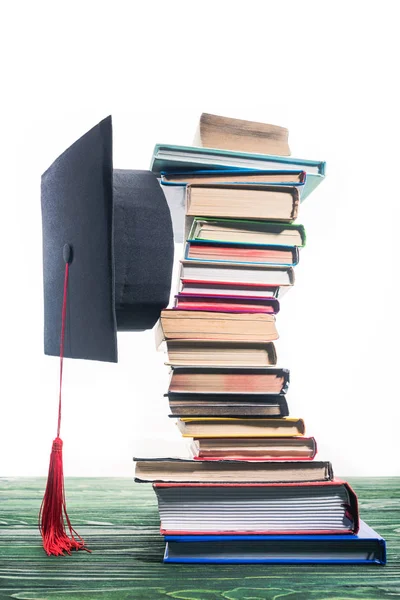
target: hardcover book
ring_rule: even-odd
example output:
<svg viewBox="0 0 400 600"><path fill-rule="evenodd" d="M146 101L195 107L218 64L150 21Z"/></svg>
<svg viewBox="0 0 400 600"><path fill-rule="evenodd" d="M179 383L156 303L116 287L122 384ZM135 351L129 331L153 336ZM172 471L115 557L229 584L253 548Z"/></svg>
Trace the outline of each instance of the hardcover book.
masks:
<svg viewBox="0 0 400 600"><path fill-rule="evenodd" d="M235 183L248 185L251 184L269 184L275 186L298 186L301 196L306 179L306 172L299 170L261 170L232 168L230 169L199 170L189 171L166 172L160 173L161 185L167 185L184 186L192 184L210 184L214 186L220 184L230 184Z"/></svg>
<svg viewBox="0 0 400 600"><path fill-rule="evenodd" d="M277 314L279 311L279 301L275 298L270 298L244 297L209 295L188 296L184 294L179 294L175 296L175 304L174 308L178 310L184 310L205 311L231 313L254 313Z"/></svg>
<svg viewBox="0 0 400 600"><path fill-rule="evenodd" d="M236 243L230 243L220 242L210 243L206 241L197 240L187 242L185 248L184 259L187 261L191 260L195 261L217 263L243 263L249 265L277 266L292 267L298 264L299 258L299 254L297 246L285 246Z"/></svg>
<svg viewBox="0 0 400 600"><path fill-rule="evenodd" d="M261 460L310 460L314 458L317 452L317 447L316 440L312 437L296 436L298 437L252 438L201 438L193 439L191 446L191 450L193 457L203 460L218 460L222 458L232 459Z"/></svg>
<svg viewBox="0 0 400 600"><path fill-rule="evenodd" d="M258 313L222 313L210 311L203 311L166 309L162 311L157 334L157 343L159 344L164 340L220 341L237 342L258 342L262 343L276 340L278 336L276 328L274 315Z"/></svg>
<svg viewBox="0 0 400 600"><path fill-rule="evenodd" d="M169 393L168 396L171 413L170 417L284 417L289 415L288 406L284 395L276 395L266 394L262 395L246 394L231 394L227 395L217 394L180 394Z"/></svg>
<svg viewBox="0 0 400 600"><path fill-rule="evenodd" d="M298 169L306 172L307 176L302 201L322 182L325 176L325 162L272 155L256 154L198 147L193 147L162 144L157 144L154 149L150 169L158 176L169 172L185 171L235 168L246 169L265 170L269 169L274 170L292 171Z"/></svg>
<svg viewBox="0 0 400 600"><path fill-rule="evenodd" d="M386 544L384 539L361 519L358 534L334 535L306 535L302 534L294 535L215 535L211 536L199 535L165 536L166 546L164 562L172 563L251 564L378 564L382 565L386 564Z"/></svg>
<svg viewBox="0 0 400 600"><path fill-rule="evenodd" d="M214 483L193 484L189 483L157 483L153 485L157 497L163 535L204 534L216 535L229 534L346 534L357 533L359 528L358 504L356 496L348 483L338 480L308 483Z"/></svg>
<svg viewBox="0 0 400 600"><path fill-rule="evenodd" d="M285 290L290 288L286 286L279 286L248 284L240 284L232 282L210 282L198 280L199 281L181 281L180 286L180 293L187 295L200 295L239 296L256 296L262 298L274 297L275 298L281 298Z"/></svg>
<svg viewBox="0 0 400 600"><path fill-rule="evenodd" d="M275 367L245 368L203 367L172 367L169 388L169 393L222 394L285 394L289 385L289 370Z"/></svg>
<svg viewBox="0 0 400 600"><path fill-rule="evenodd" d="M272 342L263 343L237 342L228 341L224 342L196 341L186 340L168 340L166 344L168 355L168 364L175 366L214 366L219 367L262 367L275 365L277 361L277 357L275 347Z"/></svg>
<svg viewBox="0 0 400 600"><path fill-rule="evenodd" d="M225 219L199 218L195 217L188 235L188 241L201 241L225 243L239 243L257 245L293 246L304 247L306 242L306 234L303 225L290 223L275 223L263 221L232 219Z"/></svg>
<svg viewBox="0 0 400 600"><path fill-rule="evenodd" d="M135 481L142 482L173 482L208 483L215 482L219 483L280 482L296 482L329 481L333 479L332 465L328 462L306 461L259 461L255 462L234 460L204 461L190 459L168 458L133 458L136 462Z"/></svg>
<svg viewBox="0 0 400 600"><path fill-rule="evenodd" d="M297 218L300 197L299 188L295 186L279 186L275 187L266 185L221 184L213 187L208 184L191 184L186 187L186 214L190 216L260 219L287 222L291 222Z"/></svg>
<svg viewBox="0 0 400 600"><path fill-rule="evenodd" d="M289 418L252 418L194 417L192 418L182 418L178 420L177 425L184 437L203 438L252 438L275 437L284 437L303 436L305 432L305 427L303 419Z"/></svg>
<svg viewBox="0 0 400 600"><path fill-rule="evenodd" d="M182 282L190 282L195 283L199 282L220 283L228 285L233 284L252 286L287 287L294 285L294 272L292 268L288 267L263 267L256 265L244 265L240 263L233 263L227 264L215 263L211 264L206 262L181 260L181 278Z"/></svg>
<svg viewBox="0 0 400 600"><path fill-rule="evenodd" d="M250 152L268 153L285 156L290 155L290 151L288 143L288 137L289 133L287 129L279 126L211 114L206 113L202 113L199 121L194 140L194 145L212 148L218 148Z"/></svg>

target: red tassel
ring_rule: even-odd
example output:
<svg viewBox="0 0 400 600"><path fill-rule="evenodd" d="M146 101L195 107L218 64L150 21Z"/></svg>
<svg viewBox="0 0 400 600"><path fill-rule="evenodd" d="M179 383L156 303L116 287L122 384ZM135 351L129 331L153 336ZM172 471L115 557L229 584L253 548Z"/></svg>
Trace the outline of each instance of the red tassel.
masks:
<svg viewBox="0 0 400 600"><path fill-rule="evenodd" d="M58 436L53 442L46 488L39 515L39 526L43 540L43 547L47 554L57 556L64 555L64 552L71 554L71 550L84 550L89 551L85 546L85 542L72 527L67 513L65 497L63 469L62 449L63 443ZM65 523L69 531L69 535L67 534Z"/></svg>
<svg viewBox="0 0 400 600"><path fill-rule="evenodd" d="M64 486L62 450L63 443L60 438L61 414L61 400L64 348L66 313L69 266L71 251L67 244L64 248L64 257L66 261L62 315L60 347L60 379L57 436L53 442L48 474L46 489L39 513L39 529L42 536L44 549L48 555L64 555L64 552L71 554L71 550L84 550L90 552L86 547L84 541L72 527L67 513ZM69 532L67 534L66 525Z"/></svg>

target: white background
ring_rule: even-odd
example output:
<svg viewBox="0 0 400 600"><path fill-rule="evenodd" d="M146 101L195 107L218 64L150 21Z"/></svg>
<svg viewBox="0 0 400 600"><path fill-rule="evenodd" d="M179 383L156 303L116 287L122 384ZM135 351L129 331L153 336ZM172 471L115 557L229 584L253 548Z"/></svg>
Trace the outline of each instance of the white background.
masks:
<svg viewBox="0 0 400 600"><path fill-rule="evenodd" d="M40 174L72 142L110 112L114 120L114 166L124 168L148 168L155 142L190 144L201 111L283 125L290 129L290 144L293 156L327 161L328 178L301 206L300 220L307 227L308 243L296 272L296 287L284 298L277 322L280 338L277 347L280 365L291 369L291 384L288 399L291 415L305 418L308 434L317 437L320 458L331 460L337 475L399 475L399 298L399 140L398 23L396 2L203 2L99 2L17 3L3 12L1 37L3 70L2 112L1 345L1 405L0 475L45 475L57 422L58 359L42 355L42 304ZM119 361L118 365L66 360L63 428L65 475L133 475L133 453L177 453L182 444L163 397L169 379L162 355L155 352L153 332L119 335Z"/></svg>

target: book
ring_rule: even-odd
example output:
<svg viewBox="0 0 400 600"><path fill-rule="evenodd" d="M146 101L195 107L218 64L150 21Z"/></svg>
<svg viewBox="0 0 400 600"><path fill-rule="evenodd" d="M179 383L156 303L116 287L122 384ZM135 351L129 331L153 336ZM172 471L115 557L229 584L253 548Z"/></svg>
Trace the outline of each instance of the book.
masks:
<svg viewBox="0 0 400 600"><path fill-rule="evenodd" d="M357 533L359 526L358 504L356 496L348 483L338 480L308 483L229 483L225 484L215 483L154 483L153 488L157 497L161 523L161 535L203 534L218 535L234 533L239 534L344 534Z"/></svg>
<svg viewBox="0 0 400 600"><path fill-rule="evenodd" d="M217 417L283 417L288 416L288 407L285 396L280 394L278 395L231 394L227 395L215 394L177 394L171 393L168 394L171 417L200 417L204 416Z"/></svg>
<svg viewBox="0 0 400 600"><path fill-rule="evenodd" d="M381 536L364 522L360 519L360 526L357 534L315 535L230 535L215 535L211 536L199 535L165 536L166 546L164 558L164 562L170 563L253 564L377 564L382 565L386 564L386 542Z"/></svg>
<svg viewBox="0 0 400 600"><path fill-rule="evenodd" d="M168 393L225 394L280 394L286 392L289 384L289 373L287 369L273 367L259 368L233 368L211 367L172 367Z"/></svg>
<svg viewBox="0 0 400 600"><path fill-rule="evenodd" d="M186 187L186 215L193 216L256 219L261 219L285 222L291 222L297 218L300 199L300 193L298 188L294 186L271 186L265 185L221 184L215 187L205 184L191 184Z"/></svg>
<svg viewBox="0 0 400 600"><path fill-rule="evenodd" d="M243 152L252 152L267 153L285 156L291 155L288 143L288 129L279 126L222 116L205 113L202 113L199 122L194 139L193 145L212 148L218 148Z"/></svg>
<svg viewBox="0 0 400 600"><path fill-rule="evenodd" d="M244 169L267 170L267 169L287 171L300 170L306 172L306 179L302 196L302 201L322 182L325 176L325 162L272 155L237 152L226 150L163 144L156 144L151 161L150 168L158 177L162 174L185 171L235 168Z"/></svg>
<svg viewBox="0 0 400 600"><path fill-rule="evenodd" d="M162 340L186 340L243 342L267 342L276 340L278 336L275 323L275 319L273 315L258 313L224 313L196 311L181 311L173 309L164 309L161 314L156 336L159 345Z"/></svg>
<svg viewBox="0 0 400 600"><path fill-rule="evenodd" d="M282 437L302 436L305 432L305 427L303 419L289 418L232 418L203 417L199 418L182 418L177 421L177 425L183 437L204 438L232 438L236 437L241 438Z"/></svg>
<svg viewBox="0 0 400 600"><path fill-rule="evenodd" d="M304 247L306 242L306 234L303 225L290 223L275 223L250 220L228 219L197 218L195 217L188 235L188 241L201 241L225 243L239 243L255 245L284 246L291 246Z"/></svg>
<svg viewBox="0 0 400 600"><path fill-rule="evenodd" d="M275 346L272 342L262 343L237 343L229 341L221 342L179 341L170 340L166 343L168 355L168 364L176 366L224 366L229 367L242 366L259 367L275 365L277 361Z"/></svg>
<svg viewBox="0 0 400 600"><path fill-rule="evenodd" d="M237 296L248 296L264 298L272 297L277 298L282 296L287 287L272 286L249 284L226 283L222 282L217 283L202 281L181 281L180 290L180 294L185 296L192 295L202 295Z"/></svg>
<svg viewBox="0 0 400 600"><path fill-rule="evenodd" d="M216 460L223 458L257 460L280 460L284 459L303 460L310 460L315 457L317 450L316 440L312 437L297 436L297 437L265 438L197 438L193 439L190 448L193 457L203 460Z"/></svg>
<svg viewBox="0 0 400 600"><path fill-rule="evenodd" d="M184 294L179 294L175 296L175 304L174 309L181 310L210 311L234 313L256 313L277 314L279 311L279 301L275 298L260 298L248 296L243 296L235 297L211 295L188 296Z"/></svg>
<svg viewBox="0 0 400 600"><path fill-rule="evenodd" d="M233 284L267 286L281 287L294 285L294 272L292 268L288 267L265 267L261 268L257 265L249 266L237 263L224 264L218 263L211 264L206 262L181 260L181 278L182 282L203 282Z"/></svg>
<svg viewBox="0 0 400 600"><path fill-rule="evenodd" d="M332 465L328 462L316 461L286 461L276 462L260 461L256 462L233 460L203 461L190 459L168 458L133 458L136 462L135 473L135 482L184 482L199 483L203 482L234 483L258 482L260 483L328 481L333 479Z"/></svg>
<svg viewBox="0 0 400 600"><path fill-rule="evenodd" d="M160 174L161 184L166 186L171 185L180 186L200 183L213 185L238 183L239 184L272 184L275 186L298 186L301 196L306 179L306 172L298 170L289 170L285 171L279 170L230 169L199 170L191 171L180 171Z"/></svg>
<svg viewBox="0 0 400 600"><path fill-rule="evenodd" d="M257 264L267 266L279 266L292 267L298 264L299 258L299 253L297 247L261 245L226 243L210 243L206 241L197 240L187 242L185 248L184 259L203 262L230 263L244 263L248 265Z"/></svg>

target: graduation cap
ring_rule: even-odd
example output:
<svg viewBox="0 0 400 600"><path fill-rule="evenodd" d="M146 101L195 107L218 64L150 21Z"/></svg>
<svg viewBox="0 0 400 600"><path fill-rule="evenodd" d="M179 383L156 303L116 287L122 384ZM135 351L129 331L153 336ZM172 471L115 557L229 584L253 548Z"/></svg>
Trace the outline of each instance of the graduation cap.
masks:
<svg viewBox="0 0 400 600"><path fill-rule="evenodd" d="M51 454L48 481L40 513L39 524L45 549L48 554L62 554L73 549L86 549L83 541L73 529L66 512L62 468L62 442L60 436L62 370L64 357L117 362L117 331L140 331L152 328L169 300L174 248L171 215L164 195L156 177L150 171L113 170L112 149L112 117L107 117L68 148L43 174L41 192L43 239L44 315L44 353L60 357L60 386L58 427Z"/></svg>
<svg viewBox="0 0 400 600"><path fill-rule="evenodd" d="M174 248L171 216L164 194L154 174L148 171L113 170L112 151L112 121L107 117L67 149L47 170L42 176L43 265L44 283L44 349L46 354L59 356L65 261L64 246L69 245L69 274L67 319L65 332L64 355L68 357L117 362L117 330L136 331L151 329L169 300Z"/></svg>

